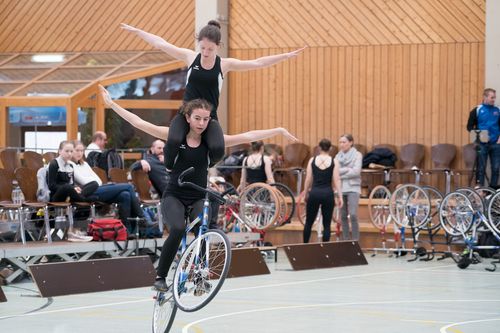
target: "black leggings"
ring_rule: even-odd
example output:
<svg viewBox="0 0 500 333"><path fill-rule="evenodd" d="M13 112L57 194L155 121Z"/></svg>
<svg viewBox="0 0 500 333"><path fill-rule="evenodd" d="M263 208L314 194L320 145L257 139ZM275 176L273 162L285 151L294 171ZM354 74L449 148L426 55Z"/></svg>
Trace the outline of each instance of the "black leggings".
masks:
<svg viewBox="0 0 500 333"><path fill-rule="evenodd" d="M165 223L169 229L169 235L163 245L157 270L157 275L160 277L166 277L180 245L186 229L185 218L185 213L188 206L192 207L189 218L191 222L203 211L203 198L191 204L184 203L177 198L170 195L167 195L162 198L161 205L162 214L165 218ZM219 204L211 201L209 214L210 214L209 228L212 229L217 228L216 222ZM192 231L197 234L200 223Z"/></svg>
<svg viewBox="0 0 500 333"><path fill-rule="evenodd" d="M334 195L332 189L326 190L318 190L314 189L310 191L309 196L306 207L306 222L304 228L303 235L303 239L304 243L308 243L310 238L312 225L313 225L319 210L320 206L321 206L323 228L323 234L322 241L327 243L330 239L331 228L330 227L333 213L334 203Z"/></svg>
<svg viewBox="0 0 500 333"><path fill-rule="evenodd" d="M184 114L178 113L171 122L167 141L164 152L164 161L167 169L172 170L179 151L179 147L184 141L189 130L189 125L187 122ZM209 150L210 166L213 166L223 158L225 152L224 135L221 127L217 120L212 119L203 134L203 139Z"/></svg>
<svg viewBox="0 0 500 333"><path fill-rule="evenodd" d="M70 202L81 202L90 201L89 195L93 193L96 189L92 186L88 186L83 188L81 194L77 193L73 185L69 184L64 184L62 185L58 185L55 193L51 195L50 200L54 202L59 202L66 201L67 197L70 197Z"/></svg>

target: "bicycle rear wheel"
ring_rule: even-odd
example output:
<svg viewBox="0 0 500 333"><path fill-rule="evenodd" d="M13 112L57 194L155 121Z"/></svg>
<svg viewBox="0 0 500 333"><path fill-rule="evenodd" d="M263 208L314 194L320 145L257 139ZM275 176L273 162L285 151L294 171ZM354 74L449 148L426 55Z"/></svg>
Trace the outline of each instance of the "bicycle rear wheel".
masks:
<svg viewBox="0 0 500 333"><path fill-rule="evenodd" d="M181 257L175 273L172 290L175 302L181 311L191 312L199 310L209 303L215 296L222 286L229 270L231 259L231 248L230 243L226 235L221 230L209 230L191 242Z"/></svg>
<svg viewBox="0 0 500 333"><path fill-rule="evenodd" d="M152 332L155 333L168 333L172 326L177 310L177 306L174 300L173 295L171 291L165 292L157 292L155 297L153 313Z"/></svg>
<svg viewBox="0 0 500 333"><path fill-rule="evenodd" d="M152 326L152 333L168 333L170 330L173 324L177 310L177 306L173 297L173 294L170 288L170 290L166 292L162 292L158 291L154 299L153 315ZM171 287L173 282L173 276L175 272L178 262L177 257L172 264L166 279L168 285Z"/></svg>

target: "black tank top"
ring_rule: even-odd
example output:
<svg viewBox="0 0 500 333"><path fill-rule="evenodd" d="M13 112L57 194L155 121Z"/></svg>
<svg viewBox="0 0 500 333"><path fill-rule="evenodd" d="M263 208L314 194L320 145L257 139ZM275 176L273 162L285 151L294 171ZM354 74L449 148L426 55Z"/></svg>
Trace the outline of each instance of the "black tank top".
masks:
<svg viewBox="0 0 500 333"><path fill-rule="evenodd" d="M205 99L213 105L211 112L211 118L217 120L217 110L219 102L219 97L223 82L223 74L221 68L221 57L216 56L214 67L210 69L204 69L201 65L201 54L198 54L193 62L188 68L186 89L183 98L185 102L200 98Z"/></svg>
<svg viewBox="0 0 500 333"><path fill-rule="evenodd" d="M263 154L261 160L261 164L259 167L255 168L248 168L246 169L247 173L247 178L246 180L248 184L250 184L258 182L266 182L267 178L265 171L264 156ZM245 162L245 166L248 166L248 156Z"/></svg>
<svg viewBox="0 0 500 333"><path fill-rule="evenodd" d="M182 172L192 166L196 168L194 172L184 178L184 180L194 183L202 187L207 187L208 167L209 162L208 153L208 148L202 139L201 144L195 148L189 147L185 141L179 148L179 153L176 162L172 171L170 179L164 194L173 195L185 203L187 203L204 198L204 193L187 187L178 187L178 177Z"/></svg>
<svg viewBox="0 0 500 333"><path fill-rule="evenodd" d="M333 177L334 163L333 156L332 158L331 165L327 168L323 170L316 166L315 161L316 161L316 157L313 158L312 165L313 181L312 188L325 188L327 187L331 189L332 179Z"/></svg>

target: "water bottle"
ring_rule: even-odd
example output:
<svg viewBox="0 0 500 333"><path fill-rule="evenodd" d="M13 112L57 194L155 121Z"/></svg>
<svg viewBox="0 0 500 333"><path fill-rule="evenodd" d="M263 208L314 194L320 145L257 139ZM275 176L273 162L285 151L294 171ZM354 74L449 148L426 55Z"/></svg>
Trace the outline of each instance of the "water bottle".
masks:
<svg viewBox="0 0 500 333"><path fill-rule="evenodd" d="M22 203L21 198L22 192L19 186L17 184L16 186L12 192L12 202L15 204L20 204Z"/></svg>

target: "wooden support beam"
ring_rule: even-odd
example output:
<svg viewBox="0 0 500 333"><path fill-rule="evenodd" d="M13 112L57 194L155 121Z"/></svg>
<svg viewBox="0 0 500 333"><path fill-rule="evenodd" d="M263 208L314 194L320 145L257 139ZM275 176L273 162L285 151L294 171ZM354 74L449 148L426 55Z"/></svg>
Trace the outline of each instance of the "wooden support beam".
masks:
<svg viewBox="0 0 500 333"><path fill-rule="evenodd" d="M121 99L113 101L125 109L179 109L182 104L182 100L145 100L147 99L141 100L132 100Z"/></svg>
<svg viewBox="0 0 500 333"><path fill-rule="evenodd" d="M180 61L174 61L161 65L138 70L123 74L119 74L99 81L100 85L107 86L115 83L127 81L135 79L149 76L179 69L186 67L185 63Z"/></svg>
<svg viewBox="0 0 500 333"><path fill-rule="evenodd" d="M67 139L70 140L75 140L77 139L78 127L78 120L77 107L72 103L70 98L67 99L66 108L66 123Z"/></svg>
<svg viewBox="0 0 500 333"><path fill-rule="evenodd" d="M5 147L7 144L7 128L8 120L7 109L6 105L2 99L0 97L0 147Z"/></svg>

